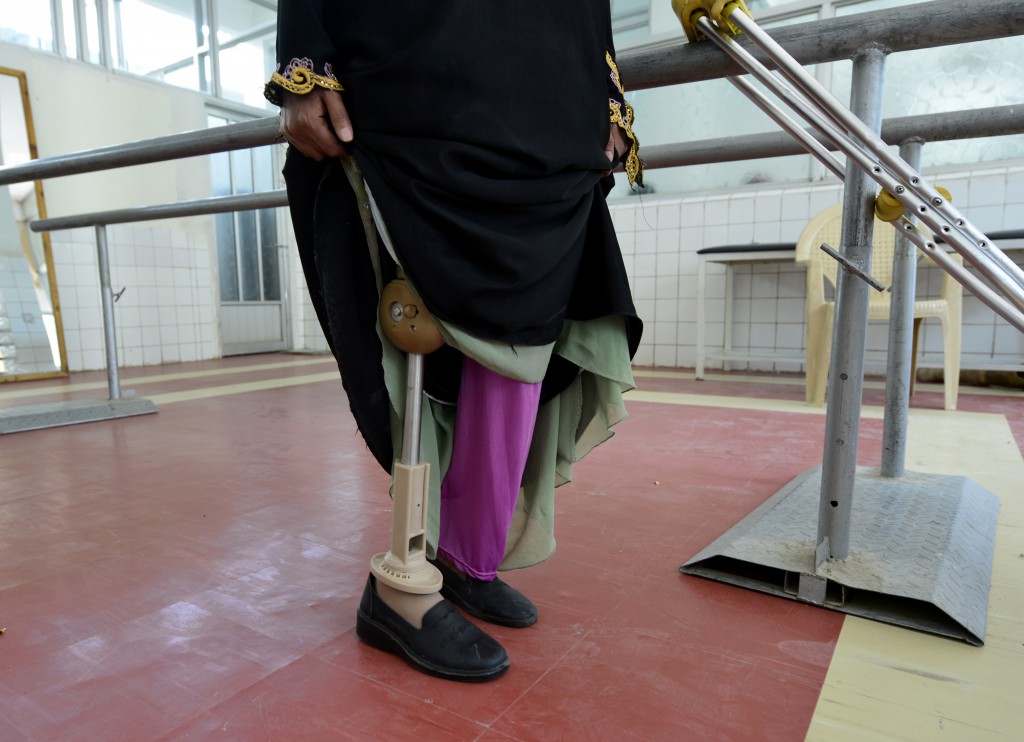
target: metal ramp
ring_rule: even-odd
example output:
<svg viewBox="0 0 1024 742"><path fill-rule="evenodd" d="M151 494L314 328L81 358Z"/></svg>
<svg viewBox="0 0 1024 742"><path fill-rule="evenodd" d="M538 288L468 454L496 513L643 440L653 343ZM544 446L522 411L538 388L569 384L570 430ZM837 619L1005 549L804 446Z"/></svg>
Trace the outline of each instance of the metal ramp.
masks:
<svg viewBox="0 0 1024 742"><path fill-rule="evenodd" d="M819 466L798 476L680 568L682 573L700 576L855 615L981 645L984 639L999 498L964 477L909 473L898 479L883 478L878 469L858 469L853 494L858 504L851 519L851 551L845 560L826 560L815 570L816 525L808 515L814 512L820 496L822 470Z"/></svg>
<svg viewBox="0 0 1024 742"><path fill-rule="evenodd" d="M127 417L151 414L159 412L154 403L146 399L121 398L101 400L83 400L29 405L0 409L0 435L61 426Z"/></svg>

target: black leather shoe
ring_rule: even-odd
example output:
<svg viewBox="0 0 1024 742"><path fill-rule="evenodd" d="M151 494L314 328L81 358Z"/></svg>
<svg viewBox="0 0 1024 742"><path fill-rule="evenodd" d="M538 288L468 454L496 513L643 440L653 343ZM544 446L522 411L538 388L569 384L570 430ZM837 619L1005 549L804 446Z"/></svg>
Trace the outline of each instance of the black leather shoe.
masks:
<svg viewBox="0 0 1024 742"><path fill-rule="evenodd" d="M535 605L521 593L498 578L490 581L479 579L457 572L440 560L428 560L441 572L443 579L442 596L457 604L473 616L492 623L513 628L523 628L534 624L538 618L538 611Z"/></svg>
<svg viewBox="0 0 1024 742"><path fill-rule="evenodd" d="M508 669L510 661L505 649L495 640L466 619L449 601L443 600L428 611L423 617L422 628L416 629L387 605L377 594L374 575L370 574L357 611L357 635L365 642L379 649L396 653L415 668L425 673L447 679L472 682L489 680L498 677Z"/></svg>

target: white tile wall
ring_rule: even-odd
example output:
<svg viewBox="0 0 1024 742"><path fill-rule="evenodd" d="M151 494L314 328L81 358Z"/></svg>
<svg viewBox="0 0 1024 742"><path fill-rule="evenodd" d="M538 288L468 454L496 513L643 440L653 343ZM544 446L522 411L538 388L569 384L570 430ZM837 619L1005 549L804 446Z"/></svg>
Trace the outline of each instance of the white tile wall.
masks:
<svg viewBox="0 0 1024 742"><path fill-rule="evenodd" d="M842 198L840 184L832 181L810 186L755 188L730 193L613 203L611 210L638 311L647 328L634 362L641 365L692 367L695 363L697 250L719 244L793 242L812 215ZM120 365L135 366L220 357L215 251L211 228L168 222L112 226L108 230L113 290L127 289L115 306ZM790 351L799 355L804 346L804 275L802 269L787 263L736 266L734 276L733 347ZM52 242L70 370L103 369L105 360L94 229L52 233ZM960 209L983 230L1024 227L1024 164L932 175L932 180L951 189ZM1024 364L1024 338L973 297L964 295L963 368ZM329 351L308 296L295 250L290 251L290 294L293 349L312 352ZM709 347L722 346L724 335L724 266L708 264L706 337ZM942 347L939 323L926 321L921 342L922 365L941 365ZM873 324L868 333L868 371L884 370L885 326ZM943 276L937 269L923 269L918 280L919 295L937 296ZM745 367L763 370L801 370L801 363L752 364ZM1014 255L1024 263L1024 251Z"/></svg>
<svg viewBox="0 0 1024 742"><path fill-rule="evenodd" d="M203 229L181 229L147 223L132 225L113 225L106 230L113 293L124 291L114 305L119 364L124 367L214 358L220 355L211 242ZM52 233L51 238L70 370L75 371L106 367L95 230L88 228Z"/></svg>
<svg viewBox="0 0 1024 742"><path fill-rule="evenodd" d="M639 365L693 367L696 359L696 252L702 248L728 244L794 242L812 215L842 200L841 184L834 180L819 184L759 190L754 187L736 192L674 198L613 201L611 209L634 293L635 305L647 328L635 361ZM784 263L734 266L733 347L738 350L755 348L802 353L805 346L805 276L802 268ZM1013 164L970 172L950 171L927 174L931 181L949 188L959 209L983 231L1024 227L1024 165ZM982 368L1000 365L1024 366L1024 337L975 298L965 293L962 368ZM724 265L707 264L707 347L721 347L724 335ZM936 320L927 320L922 329L920 365L942 365L941 327ZM885 371L886 323L873 323L869 329L866 364L869 372ZM938 296L944 274L936 268L922 269L918 285L918 296ZM802 363L758 363L740 366L757 370L802 370ZM1024 250L1010 254L1024 264Z"/></svg>

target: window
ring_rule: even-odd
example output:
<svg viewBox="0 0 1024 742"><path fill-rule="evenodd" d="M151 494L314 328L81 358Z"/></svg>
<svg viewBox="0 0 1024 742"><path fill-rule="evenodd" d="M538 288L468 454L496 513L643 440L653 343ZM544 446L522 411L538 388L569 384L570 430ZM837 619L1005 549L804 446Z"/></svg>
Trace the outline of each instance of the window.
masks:
<svg viewBox="0 0 1024 742"><path fill-rule="evenodd" d="M277 211L273 209L217 214L215 220L221 302L281 301L281 267L279 263ZM240 150L210 155L213 196L237 195L273 190L273 148L262 147L251 150ZM226 117L211 115L208 122L211 127L230 123Z"/></svg>
<svg viewBox="0 0 1024 742"><path fill-rule="evenodd" d="M265 82L274 70L276 33L276 9L245 0L222 0L217 5L217 37L219 52L219 63L220 97L258 107L267 106L262 94Z"/></svg>
<svg viewBox="0 0 1024 742"><path fill-rule="evenodd" d="M1024 98L1024 37L1015 36L994 40L893 54L887 61L883 111L884 118L1017 104ZM629 95L637 114L636 132L644 145L670 144L780 130L745 97L723 79L671 87L640 91ZM826 170L810 156L795 156L650 171L646 179L653 190L664 193L736 187L747 183L812 181L824 176ZM906 8L909 14L920 0L746 0L761 26L770 30L784 25L895 8ZM1024 134L983 139L928 143L922 153L924 167L1024 158ZM850 101L850 61L819 65L809 70L842 102ZM634 49L638 40L629 19L640 15L647 3L623 0L612 3L617 43L628 38ZM621 187L612 192L612 198L626 197L630 190Z"/></svg>
<svg viewBox="0 0 1024 742"><path fill-rule="evenodd" d="M0 15L0 41L16 44L45 51L54 51L53 19L50 2L38 2L20 3L17 13L6 12Z"/></svg>
<svg viewBox="0 0 1024 742"><path fill-rule="evenodd" d="M650 7L650 0L611 0L611 13L613 33L617 47L620 43L644 38L649 35Z"/></svg>

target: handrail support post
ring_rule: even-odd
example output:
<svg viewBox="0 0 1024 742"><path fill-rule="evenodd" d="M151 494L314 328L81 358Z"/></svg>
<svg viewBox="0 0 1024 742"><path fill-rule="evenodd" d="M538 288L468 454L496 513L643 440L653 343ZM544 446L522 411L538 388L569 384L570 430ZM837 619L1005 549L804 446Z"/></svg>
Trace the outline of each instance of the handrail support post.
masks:
<svg viewBox="0 0 1024 742"><path fill-rule="evenodd" d="M114 300L111 286L107 234L105 225L96 225L95 230L101 294L106 362L109 396L110 400L117 400L121 398L114 312Z"/></svg>
<svg viewBox="0 0 1024 742"><path fill-rule="evenodd" d="M917 248L901 231L897 230L894 250L893 281L891 289L887 356L881 475L888 478L897 478L904 475L909 413L909 399L913 381L911 375L914 367L913 356L914 311L917 265ZM899 155L914 170L920 171L924 140L911 138L900 144ZM908 212L908 218L915 223L918 219Z"/></svg>
<svg viewBox="0 0 1024 742"><path fill-rule="evenodd" d="M856 472L870 288L860 277L839 269L836 284L835 316L828 384L828 399L815 560L816 569L827 559L845 560L849 552L850 521ZM841 248L844 255L864 270L870 271L875 191L872 179L851 160L848 164L845 182ZM886 53L878 48L866 48L854 58L850 109L868 126L878 132L880 127Z"/></svg>

